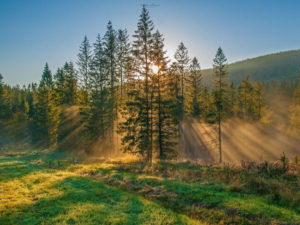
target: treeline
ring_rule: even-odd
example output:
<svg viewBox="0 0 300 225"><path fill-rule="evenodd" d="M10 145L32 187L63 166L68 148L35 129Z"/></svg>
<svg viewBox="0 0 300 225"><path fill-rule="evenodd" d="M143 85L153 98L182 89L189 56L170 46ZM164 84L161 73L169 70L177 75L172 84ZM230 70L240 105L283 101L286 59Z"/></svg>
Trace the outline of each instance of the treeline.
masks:
<svg viewBox="0 0 300 225"><path fill-rule="evenodd" d="M30 138L32 144L55 147L58 139L58 128L63 107L78 105L80 109L81 122L84 127L83 134L85 141L85 149L87 153L110 151L111 154L115 154L117 136L121 137L121 144L120 151L142 155L151 163L154 154L163 159L175 157L180 149L184 148L183 129L180 123L187 117L192 117L211 123L218 123L221 130L221 120L232 117L237 117L250 122L261 120L267 121L268 112L264 97L265 85L259 82L252 83L247 76L238 86L228 82L228 68L226 56L219 47L213 60L212 91L203 85L203 80L200 65L196 57L189 59L187 48L181 42L175 53L175 62L170 63L166 55L163 35L155 30L147 10L144 6L132 42L129 41L129 36L126 29L114 30L111 21L107 26L107 30L102 38L99 34L92 47L86 36L80 47L76 70L72 62L68 62L53 75L46 63L39 85L31 84L21 89L18 85L14 87L4 84L2 74L0 78L0 123L2 135L2 145L9 140L17 141Z"/></svg>

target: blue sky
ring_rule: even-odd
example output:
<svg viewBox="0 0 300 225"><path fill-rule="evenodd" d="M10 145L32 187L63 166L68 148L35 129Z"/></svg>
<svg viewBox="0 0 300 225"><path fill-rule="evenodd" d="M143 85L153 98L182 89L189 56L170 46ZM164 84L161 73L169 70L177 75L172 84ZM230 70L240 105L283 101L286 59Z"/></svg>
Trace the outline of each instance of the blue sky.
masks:
<svg viewBox="0 0 300 225"><path fill-rule="evenodd" d="M105 1L97 0L21 0L0 0L0 72L4 77L5 82L12 85L18 84L22 85L32 82L39 82L46 61L53 73L67 61L76 62L79 46L86 34L91 44L95 41L99 32L101 36L105 35L107 22L111 20L115 29L126 28L131 36L135 32L142 7L141 4L150 4L160 5L149 9L151 18L154 22L155 28L165 36L165 46L168 56L172 59L178 44L183 41L189 51L189 56L198 58L202 69L211 68L213 58L218 47L222 47L230 63L267 54L300 48L300 20L299 15L300 1L271 0L266 1L262 0L243 1L239 0L223 0L189 1L163 0L159 1L117 0Z"/></svg>

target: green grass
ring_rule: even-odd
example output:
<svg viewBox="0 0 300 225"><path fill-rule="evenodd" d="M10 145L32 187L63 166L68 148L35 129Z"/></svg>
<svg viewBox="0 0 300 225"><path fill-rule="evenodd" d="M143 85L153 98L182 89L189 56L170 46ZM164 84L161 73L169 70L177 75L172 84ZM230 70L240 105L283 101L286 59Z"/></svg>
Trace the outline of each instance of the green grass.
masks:
<svg viewBox="0 0 300 225"><path fill-rule="evenodd" d="M300 223L300 205L297 178L299 169L294 169L288 173L276 166L265 169L259 165L246 168L194 165L190 163L159 163L150 167L142 163L103 163L85 164L86 158L79 158L79 164L73 165L72 160L76 155L47 150L23 150L2 154L0 158L0 190L4 190L0 195L0 224L269 224ZM57 166L59 161L62 166ZM51 160L51 168L48 167Z"/></svg>
<svg viewBox="0 0 300 225"><path fill-rule="evenodd" d="M68 172L67 167L49 169L48 164L40 165L30 164L31 160L35 160L37 156L33 150L23 154L12 156L0 156L0 172L1 176L0 187L0 203L0 224L202 224L186 216L176 213L138 195L127 193L119 189L91 179L87 177L83 177L73 172ZM44 152L41 156L46 161L48 153ZM66 161L65 164L71 164Z"/></svg>

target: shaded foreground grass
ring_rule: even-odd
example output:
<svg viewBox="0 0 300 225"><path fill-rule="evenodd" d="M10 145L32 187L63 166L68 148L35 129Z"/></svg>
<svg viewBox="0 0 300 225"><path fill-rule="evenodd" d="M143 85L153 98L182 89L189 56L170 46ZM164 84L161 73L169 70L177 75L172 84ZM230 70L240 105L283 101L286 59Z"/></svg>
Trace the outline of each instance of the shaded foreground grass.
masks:
<svg viewBox="0 0 300 225"><path fill-rule="evenodd" d="M89 178L80 176L63 168L56 168L50 169L41 165L33 165L29 162L22 161L22 156L2 156L0 159L1 173L0 194L0 224L202 224L185 216L177 214L154 203L146 199L141 196L128 193Z"/></svg>
<svg viewBox="0 0 300 225"><path fill-rule="evenodd" d="M288 224L300 224L299 205L296 198L299 196L296 176L284 174L279 167L276 173L269 168L265 171L259 169L193 165L189 163L160 163L150 167L142 163L132 163L128 164L116 163L101 163L72 165L72 156L49 150L41 151L30 150L17 153L6 153L0 157L0 186L4 191L4 195L0 196L0 224ZM280 192L292 192L293 198L289 200L290 196ZM54 165L49 169L49 161L54 161ZM59 161L62 166L57 166ZM85 158L79 161L84 162ZM274 193L278 195L274 197Z"/></svg>

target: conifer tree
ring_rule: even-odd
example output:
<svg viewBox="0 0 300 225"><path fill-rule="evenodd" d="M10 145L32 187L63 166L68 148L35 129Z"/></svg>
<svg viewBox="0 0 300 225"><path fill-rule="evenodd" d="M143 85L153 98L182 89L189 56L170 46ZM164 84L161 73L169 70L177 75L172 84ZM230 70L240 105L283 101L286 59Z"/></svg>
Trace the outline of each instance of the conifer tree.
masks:
<svg viewBox="0 0 300 225"><path fill-rule="evenodd" d="M251 109L252 111L252 96L253 88L250 80L248 75L247 77L244 81L243 79L238 89L238 93L239 111L239 116L244 119L247 119L252 114Z"/></svg>
<svg viewBox="0 0 300 225"><path fill-rule="evenodd" d="M124 66L124 81L125 79L124 87L124 91L126 95L126 102L132 100L132 97L130 94L135 87L136 89L136 81L135 64L135 58L131 55L127 57ZM129 97L131 96L131 98Z"/></svg>
<svg viewBox="0 0 300 225"><path fill-rule="evenodd" d="M180 136L180 130L181 112L182 106L181 108L182 99L180 93L181 88L180 85L181 81L180 77L180 71L177 62L173 62L168 69L168 79L169 81L167 87L169 90L169 95L170 99L172 102L170 109L171 110L170 115L171 115L173 119L172 120L174 124L177 124L177 132L175 132L178 140ZM180 150L180 144L176 143L178 147L178 153Z"/></svg>
<svg viewBox="0 0 300 225"><path fill-rule="evenodd" d="M227 106L228 101L227 96L228 81L227 72L227 59L221 47L219 47L216 54L214 59L213 60L213 68L214 72L213 76L214 94L214 102L216 106L218 112L217 119L219 126L219 146L220 162L222 162L221 133L221 125L222 115L224 112Z"/></svg>
<svg viewBox="0 0 300 225"><path fill-rule="evenodd" d="M186 73L185 73L187 66L189 62L188 51L187 49L182 42L181 42L178 47L178 48L175 53L174 57L177 61L177 64L180 75L181 94L180 97L181 102L180 103L181 107L180 112L180 121L182 121L182 129L179 129L179 137L181 137L181 141L179 147L185 150L185 146L184 127L184 123L185 103L185 87Z"/></svg>
<svg viewBox="0 0 300 225"><path fill-rule="evenodd" d="M295 89L293 98L289 109L290 115L290 123L287 132L290 136L299 138L300 132L300 64L299 66L299 71L297 81L297 88Z"/></svg>
<svg viewBox="0 0 300 225"><path fill-rule="evenodd" d="M27 99L29 106L29 117L32 118L33 118L34 112L35 114L35 109L34 105L36 100L37 88L37 84L35 83L31 83L28 88L30 94L29 94Z"/></svg>
<svg viewBox="0 0 300 225"><path fill-rule="evenodd" d="M62 104L66 103L66 97L67 99L66 92L66 76L63 70L59 68L58 69L55 75L54 76L55 83L56 89L56 91L59 97L59 101L61 105Z"/></svg>
<svg viewBox="0 0 300 225"><path fill-rule="evenodd" d="M77 72L74 68L73 62L71 61L68 63L66 62L63 68L63 70L65 74L65 88L66 102L71 105L73 105L76 103L77 95L78 84L77 77Z"/></svg>
<svg viewBox="0 0 300 225"><path fill-rule="evenodd" d="M205 121L211 123L216 121L215 116L216 118L215 106L214 108L213 101L213 97L209 91L208 87L206 86L205 86L202 92L201 99L201 104L202 102L201 109L201 117L205 119Z"/></svg>
<svg viewBox="0 0 300 225"><path fill-rule="evenodd" d="M94 55L91 61L91 95L90 106L88 110L88 115L85 127L86 127L88 134L87 139L90 144L98 144L102 150L105 146L104 144L109 125L109 118L108 111L109 107L108 102L108 95L109 93L107 87L108 78L107 76L106 57L105 52L103 46L103 42L99 34L98 35L96 41L94 44Z"/></svg>
<svg viewBox="0 0 300 225"><path fill-rule="evenodd" d="M266 106L264 104L264 93L265 91L262 83L258 81L255 83L254 90L254 97L253 101L254 109L253 111L254 115L253 115L255 119L261 119L265 110L266 110Z"/></svg>
<svg viewBox="0 0 300 225"><path fill-rule="evenodd" d="M20 88L18 84L16 86L12 87L11 94L11 105L13 114L17 114L19 110L20 102L20 97L21 99L20 93L20 91L21 93Z"/></svg>
<svg viewBox="0 0 300 225"><path fill-rule="evenodd" d="M182 106L181 113L181 119L183 119L184 115L184 111L185 106L184 104L185 86L185 79L186 81L185 73L187 66L189 62L188 51L187 49L182 42L181 42L178 47L178 48L175 53L174 57L177 61L178 67L180 74L181 96L181 108Z"/></svg>
<svg viewBox="0 0 300 225"><path fill-rule="evenodd" d="M84 40L81 45L80 48L78 56L78 60L77 63L79 71L81 78L82 84L82 88L84 92L84 101L83 103L86 108L88 105L89 98L90 82L90 70L91 52L91 47L88 40L86 36L85 36Z"/></svg>
<svg viewBox="0 0 300 225"><path fill-rule="evenodd" d="M150 79L151 73L150 69L151 63L151 54L153 47L153 37L152 32L154 28L153 23L150 19L149 13L144 4L138 24L138 28L133 36L135 39L133 43L133 54L138 64L135 69L139 77L143 77L143 81L141 80L136 81L136 85L140 87L138 90L131 92L133 100L126 103L129 113L125 118L125 122L121 124L120 131L126 135L122 138L123 150L141 154L142 156L146 152L149 162L151 162L151 127L150 120L151 92L150 88L151 88Z"/></svg>
<svg viewBox="0 0 300 225"><path fill-rule="evenodd" d="M57 99L58 97L54 90L54 85L51 70L50 72L47 62L38 88L37 95L37 102L35 105L35 113L33 117L33 123L32 121L33 131L33 142L37 143L42 141L46 146L55 146L57 142L57 131L59 120L60 109L57 105Z"/></svg>
<svg viewBox="0 0 300 225"><path fill-rule="evenodd" d="M6 126L6 122L12 117L12 113L11 109L10 104L8 93L3 81L3 77L1 73L0 76L0 149L5 142L5 138L7 135L6 129L4 129Z"/></svg>
<svg viewBox="0 0 300 225"><path fill-rule="evenodd" d="M153 74L153 78L154 87L152 91L155 95L154 98L155 98L153 106L151 112L153 111L154 117L152 120L154 121L154 127L152 133L156 134L155 135L154 141L158 146L159 154L159 158L162 160L175 155L176 153L175 147L176 143L174 140L174 133L176 134L177 129L176 125L173 121L172 115L170 110L173 102L169 94L169 89L168 87L170 82L167 71L167 64L169 61L165 55L167 53L164 49L164 39L158 30L153 36L154 39L152 56L152 60L154 64L158 69L157 74Z"/></svg>
<svg viewBox="0 0 300 225"><path fill-rule="evenodd" d="M110 116L109 114L110 130L110 142L113 146L114 140L114 130L115 132L114 121L116 120L117 114L117 104L116 85L117 79L115 71L116 69L116 55L117 45L116 36L117 38L116 31L113 29L111 21L109 21L107 27L107 31L104 37L104 43L103 43L107 60L107 68L109 76L109 83L108 81L109 89L109 110ZM112 150L115 147L111 146Z"/></svg>
<svg viewBox="0 0 300 225"><path fill-rule="evenodd" d="M229 87L229 91L228 108L228 113L230 116L234 116L236 111L236 89L233 82L232 81Z"/></svg>
<svg viewBox="0 0 300 225"><path fill-rule="evenodd" d="M200 116L201 112L201 102L202 82L203 84L200 65L196 57L194 57L191 63L189 70L189 74L187 79L189 84L189 90L187 101L187 106L188 112L196 118Z"/></svg>
<svg viewBox="0 0 300 225"><path fill-rule="evenodd" d="M126 29L122 30L123 29L119 29L117 32L117 47L116 49L118 73L118 76L120 80L120 98L122 103L123 98L123 94L124 90L123 90L125 66L128 57L129 57L131 49L130 50L129 36Z"/></svg>
<svg viewBox="0 0 300 225"><path fill-rule="evenodd" d="M2 74L0 74L0 121L6 119L6 120L10 118L11 118L12 114L11 108L10 106L9 97L6 89L4 85L3 78Z"/></svg>
<svg viewBox="0 0 300 225"><path fill-rule="evenodd" d="M13 118L10 122L10 129L9 135L12 140L17 141L23 140L28 137L29 137L29 128L28 124L29 120L29 105L25 98L24 99L24 95L22 95L20 100L20 104L18 107L17 112L13 114ZM21 94L23 91L22 89L22 91Z"/></svg>

